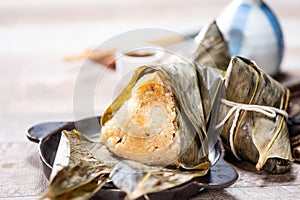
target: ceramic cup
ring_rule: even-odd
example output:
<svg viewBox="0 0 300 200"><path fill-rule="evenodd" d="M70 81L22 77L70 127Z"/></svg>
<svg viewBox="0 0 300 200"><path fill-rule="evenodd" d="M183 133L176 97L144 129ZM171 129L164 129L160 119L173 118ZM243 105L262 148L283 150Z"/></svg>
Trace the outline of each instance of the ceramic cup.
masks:
<svg viewBox="0 0 300 200"><path fill-rule="evenodd" d="M124 76L132 75L135 69L139 67L140 66L150 64L156 64L160 63L165 54L164 49L161 47L157 45L153 44L138 44L136 45L132 45L122 49L118 50L115 55L116 57L116 71L119 75Z"/></svg>
<svg viewBox="0 0 300 200"><path fill-rule="evenodd" d="M115 60L116 72L118 76L118 83L114 89L113 97L116 98L119 93L123 90L124 86L128 84L131 79L134 72L137 68L144 65L159 64L162 62L165 56L165 52L163 48L157 45L153 44L132 44L129 46L123 47L116 51L115 56Z"/></svg>
<svg viewBox="0 0 300 200"><path fill-rule="evenodd" d="M226 40L229 42L229 47L231 55L232 56L238 55L254 60L257 64L260 67L270 75L275 76L279 71L281 62L283 57L284 47L283 34L279 23L275 15L267 5L261 0L233 0L222 12L217 19L217 23Z"/></svg>

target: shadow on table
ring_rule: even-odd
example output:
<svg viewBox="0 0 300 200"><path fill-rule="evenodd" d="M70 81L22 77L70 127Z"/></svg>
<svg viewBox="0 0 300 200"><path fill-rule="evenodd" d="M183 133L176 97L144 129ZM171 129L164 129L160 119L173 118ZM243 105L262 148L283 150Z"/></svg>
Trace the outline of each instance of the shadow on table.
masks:
<svg viewBox="0 0 300 200"><path fill-rule="evenodd" d="M210 190L203 190L196 195L188 199L191 200L196 200L200 199L213 200L217 199L232 200L236 200L238 199L227 192L227 191L223 189L218 190L212 189L208 189Z"/></svg>
<svg viewBox="0 0 300 200"><path fill-rule="evenodd" d="M272 174L267 172L263 170L257 171L254 165L248 162L244 161L240 161L236 159L233 155L227 152L226 151L224 158L227 162L233 165L233 166L238 172L241 178L240 180L241 184L242 185L246 184L253 185L257 184L257 186L277 185L277 183L280 183L280 185L288 185L296 180L296 177L297 173L293 167L297 163L293 163L290 170L284 173L278 174Z"/></svg>

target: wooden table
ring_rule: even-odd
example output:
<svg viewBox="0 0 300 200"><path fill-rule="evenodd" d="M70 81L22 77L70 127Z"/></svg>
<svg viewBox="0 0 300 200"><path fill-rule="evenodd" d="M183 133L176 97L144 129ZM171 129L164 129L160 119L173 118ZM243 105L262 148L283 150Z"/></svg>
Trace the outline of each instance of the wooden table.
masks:
<svg viewBox="0 0 300 200"><path fill-rule="evenodd" d="M0 103L1 107L0 118L0 199L37 199L43 192L47 186L48 182L43 174L38 155L38 146L28 141L26 137L27 128L40 122L73 120L73 97L77 74L82 67L83 61L79 61L68 63L63 60L64 56L79 53L90 47L95 47L112 36L125 31L143 27L153 27L164 28L186 33L196 30L216 16L224 6L228 4L229 0L202 1L194 0L187 2L183 0L169 1L155 0L139 3L141 1L132 0L120 2L116 0L111 1L107 0L99 2L94 0L65 2L45 0L41 3L31 0L17 1L0 2L0 70ZM235 184L223 190L204 190L191 199L295 199L300 196L300 164L293 164L290 172L280 175L270 175L264 172L258 172L245 163L235 163L234 168L239 172L239 178ZM285 84L289 85L298 80L300 76L300 67L299 63L300 47L299 10L300 4L298 0L269 0L267 1L279 16L284 31L286 48L281 70L286 75ZM107 93L115 89L110 85L106 85L104 94L99 88L100 96L96 109L97 113L101 113L109 100ZM90 63L96 70L97 65Z"/></svg>

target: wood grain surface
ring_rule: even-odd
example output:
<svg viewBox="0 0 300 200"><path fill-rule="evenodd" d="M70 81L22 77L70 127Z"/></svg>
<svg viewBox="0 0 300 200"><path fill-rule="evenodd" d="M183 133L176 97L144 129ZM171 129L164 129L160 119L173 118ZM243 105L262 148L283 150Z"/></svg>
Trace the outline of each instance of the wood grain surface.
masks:
<svg viewBox="0 0 300 200"><path fill-rule="evenodd" d="M25 0L0 1L0 106L0 200L37 199L43 192L47 186L48 182L44 176L38 154L38 145L27 141L26 134L28 128L40 122L74 120L73 98L75 86L78 74L83 65L89 64L92 73L99 68L95 63L82 61L65 62L64 57L83 52L88 49L96 47L109 38L123 32L138 28L152 27L169 29L183 33L188 33L198 30L205 24L215 18L231 0L214 0L210 1L194 0L154 0L150 1L130 0L126 1L108 0L99 1L95 0L76 0L72 1L46 0L41 1ZM254 170L252 166L246 163L232 161L233 166L239 173L239 178L235 184L223 190L204 190L190 199L300 199L300 164L294 163L290 172L278 175L271 175L262 171L258 172ZM299 26L300 14L299 10L300 0L265 0L278 16L283 29L285 41L285 54L281 69L282 79L287 86L300 80L300 31ZM107 71L96 91L95 113L101 113L111 101L116 82L111 71ZM90 78L86 77L86 85Z"/></svg>
<svg viewBox="0 0 300 200"><path fill-rule="evenodd" d="M37 145L32 143L26 142L6 142L4 143L0 143L0 153L1 157L0 162L0 172L1 176L0 191L0 198L11 198L15 199L24 197L31 198L37 198L45 189L47 185L47 181L42 171L41 164L39 159Z"/></svg>

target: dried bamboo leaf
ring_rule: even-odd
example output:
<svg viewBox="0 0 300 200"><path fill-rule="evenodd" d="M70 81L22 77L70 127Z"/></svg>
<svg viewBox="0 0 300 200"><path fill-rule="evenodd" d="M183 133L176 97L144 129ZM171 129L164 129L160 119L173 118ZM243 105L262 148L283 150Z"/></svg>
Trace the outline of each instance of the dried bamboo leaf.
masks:
<svg viewBox="0 0 300 200"><path fill-rule="evenodd" d="M67 166L62 169L55 177L50 184L42 198L42 199L47 198L53 199L58 198L65 196L70 197L74 191L81 196L84 195L91 195L95 193L95 189L101 188L106 181L109 174L112 169L101 164L97 161L91 161L83 160L76 165L72 167ZM104 175L107 178L103 178Z"/></svg>
<svg viewBox="0 0 300 200"><path fill-rule="evenodd" d="M58 199L77 200L84 200L89 199L93 196L101 189L108 179L108 174L104 174L98 177L97 177L91 181L84 185L79 188L78 188L56 198Z"/></svg>
<svg viewBox="0 0 300 200"><path fill-rule="evenodd" d="M116 165L112 172L110 176L113 182L118 188L127 193L127 199L135 199L141 196L151 193L157 192L178 186L188 182L196 177L203 176L207 173L208 169L202 170L183 171L176 169L171 169L159 167L150 167L136 162L130 161L122 161Z"/></svg>
<svg viewBox="0 0 300 200"><path fill-rule="evenodd" d="M256 168L259 170L263 168L267 171L274 173L280 173L288 170L292 159L287 125L285 117L281 114L276 113L276 117L272 118L256 111L249 111L241 110L232 136L230 136L230 130L234 123L235 115L233 114L224 125L221 136L224 146L231 151L235 150L238 157L256 164ZM286 111L289 98L289 90L283 86L257 67L255 63L247 59L237 57L233 57L230 63L226 80L226 96L229 101L238 103L255 105L273 107L281 110ZM220 120L225 117L232 107L227 105L222 105L220 112Z"/></svg>
<svg viewBox="0 0 300 200"><path fill-rule="evenodd" d="M110 153L105 146L98 142L94 142L86 136L75 130L71 131L63 131L62 134L61 139L57 153L58 160L55 160L55 164L51 176L50 184L42 198L43 200L48 198L52 199L69 197L66 199L72 198L76 199L77 194L83 198L89 196L91 196L101 188L106 181L113 166L117 163L116 159L112 157ZM69 155L65 156L65 152L69 152Z"/></svg>
<svg viewBox="0 0 300 200"><path fill-rule="evenodd" d="M200 33L196 36L195 40L199 45L198 49L196 50L194 58L195 62L202 66L207 66L219 69L225 71L226 71L227 68L230 61L230 54L227 41L226 42L224 38L217 25L215 21L212 22L212 23L208 25L201 29Z"/></svg>
<svg viewBox="0 0 300 200"><path fill-rule="evenodd" d="M216 117L215 114L217 113L212 113L212 111L214 104L215 103L220 101L220 98L225 96L225 91L224 84L225 78L222 71L218 69L209 67L202 67L196 63L196 67L199 75L198 76L201 94L202 101L203 105L206 124L208 125L208 122L212 114L212 117ZM218 109L218 106L217 108L214 109Z"/></svg>

